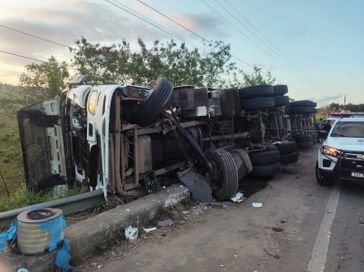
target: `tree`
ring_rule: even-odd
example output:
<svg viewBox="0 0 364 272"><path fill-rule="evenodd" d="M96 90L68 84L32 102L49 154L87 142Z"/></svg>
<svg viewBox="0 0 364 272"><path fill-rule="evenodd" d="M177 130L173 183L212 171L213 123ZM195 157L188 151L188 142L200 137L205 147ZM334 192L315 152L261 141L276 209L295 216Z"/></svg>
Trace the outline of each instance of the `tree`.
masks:
<svg viewBox="0 0 364 272"><path fill-rule="evenodd" d="M243 79L246 86L252 86L268 84L269 85L273 84L275 81L275 77L274 79L269 71L264 75L262 73L262 68L259 68L255 66L254 69L254 73L250 74L243 73Z"/></svg>
<svg viewBox="0 0 364 272"><path fill-rule="evenodd" d="M32 92L30 96L36 97L36 100L41 99L48 99L53 98L63 90L66 86L66 79L69 77L68 66L66 62L58 62L54 56L52 56L47 60L49 61L38 64L33 63L25 67L26 72L21 74L19 80L21 85L27 87L28 91Z"/></svg>
<svg viewBox="0 0 364 272"><path fill-rule="evenodd" d="M74 54L73 63L74 67L82 74L90 74L93 84L98 84L111 82L143 84L149 84L154 81L157 77L162 76L166 77L175 85L187 85L217 87L255 85L263 83L269 84L275 81L268 72L265 78L261 73L261 69L256 67L253 75L244 74L231 59L230 45L220 41L216 41L209 43L206 47L206 54L201 54L197 48L188 48L184 43L178 44L172 40L166 43L161 43L157 39L149 49L141 39L138 40L138 49L134 51L131 50L130 44L124 41L120 44L114 44L110 46L104 46L88 42L84 37L76 41L76 48L70 49Z"/></svg>

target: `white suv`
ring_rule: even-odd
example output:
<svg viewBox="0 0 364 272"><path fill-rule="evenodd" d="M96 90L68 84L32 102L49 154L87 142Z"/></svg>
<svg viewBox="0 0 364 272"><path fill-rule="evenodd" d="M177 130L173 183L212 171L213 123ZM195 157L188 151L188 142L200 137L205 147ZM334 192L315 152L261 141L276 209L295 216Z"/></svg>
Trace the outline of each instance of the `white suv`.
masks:
<svg viewBox="0 0 364 272"><path fill-rule="evenodd" d="M318 153L318 161L316 165L316 177L319 184L325 186L332 185L335 177L339 178L342 180L354 182L360 182L364 183L364 117L339 118L333 125Z"/></svg>

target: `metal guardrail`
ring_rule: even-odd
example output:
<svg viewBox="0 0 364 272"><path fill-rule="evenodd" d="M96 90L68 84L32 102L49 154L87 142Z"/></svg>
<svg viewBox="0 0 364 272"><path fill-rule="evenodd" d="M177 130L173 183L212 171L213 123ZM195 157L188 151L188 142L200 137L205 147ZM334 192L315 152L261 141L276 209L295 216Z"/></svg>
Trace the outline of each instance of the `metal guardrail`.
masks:
<svg viewBox="0 0 364 272"><path fill-rule="evenodd" d="M72 196L50 201L44 202L37 204L32 205L10 210L4 212L0 212L0 226L5 225L9 223L15 219L18 214L24 211L34 208L58 208L63 210L64 215L67 215L83 211L88 209L105 203L104 195L102 190L95 190L97 191L88 192L79 194Z"/></svg>

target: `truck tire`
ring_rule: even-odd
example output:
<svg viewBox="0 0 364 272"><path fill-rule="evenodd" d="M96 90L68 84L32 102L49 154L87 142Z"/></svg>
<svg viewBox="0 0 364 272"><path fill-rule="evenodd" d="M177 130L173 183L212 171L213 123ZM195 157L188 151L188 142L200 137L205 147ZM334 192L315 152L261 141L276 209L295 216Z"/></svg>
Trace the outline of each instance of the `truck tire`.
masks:
<svg viewBox="0 0 364 272"><path fill-rule="evenodd" d="M296 139L297 144L303 142L312 142L313 140L313 136L310 134L305 134L303 135L299 135L295 136L295 141Z"/></svg>
<svg viewBox="0 0 364 272"><path fill-rule="evenodd" d="M301 100L297 101L294 101L290 103L290 106L294 107L303 106L315 107L318 105L314 102L309 100Z"/></svg>
<svg viewBox="0 0 364 272"><path fill-rule="evenodd" d="M315 133L312 133L313 141L313 145L316 145L319 141L318 133L317 132L313 132Z"/></svg>
<svg viewBox="0 0 364 272"><path fill-rule="evenodd" d="M253 98L245 100L241 100L241 108L243 109L250 110L254 110L271 108L275 107L275 102L274 97L256 97L258 98Z"/></svg>
<svg viewBox="0 0 364 272"><path fill-rule="evenodd" d="M270 96L274 95L274 93L273 86L269 85L257 85L259 86L255 86L247 87L239 89L239 95L241 99L246 99L255 97Z"/></svg>
<svg viewBox="0 0 364 272"><path fill-rule="evenodd" d="M140 106L139 110L135 114L132 120L135 123L141 126L146 126L152 123L157 120L159 115L170 99L173 92L173 87L171 82L164 78L160 77L157 81L152 93Z"/></svg>
<svg viewBox="0 0 364 272"><path fill-rule="evenodd" d="M236 163L238 170L239 175L239 179L243 178L245 176L251 172L253 167L248 153L243 149L232 149L230 153L232 154Z"/></svg>
<svg viewBox="0 0 364 272"><path fill-rule="evenodd" d="M253 166L253 170L251 174L251 176L260 177L271 177L279 173L281 169L281 163L277 162L276 163L260 165L255 165Z"/></svg>
<svg viewBox="0 0 364 272"><path fill-rule="evenodd" d="M312 134L306 134L304 135L299 135L295 136L296 141L299 148L309 148L313 147L313 138Z"/></svg>
<svg viewBox="0 0 364 272"><path fill-rule="evenodd" d="M289 113L304 114L315 113L316 111L314 107L312 106L294 106L292 107L290 103L289 105Z"/></svg>
<svg viewBox="0 0 364 272"><path fill-rule="evenodd" d="M215 162L221 173L220 179L216 182L216 188L212 188L213 194L217 200L225 200L230 198L234 196L237 192L239 183L238 172L233 156L226 150L221 149L219 150L214 150L210 151L210 155L213 161Z"/></svg>
<svg viewBox="0 0 364 272"><path fill-rule="evenodd" d="M281 164L284 165L294 163L298 161L298 152L293 152L291 153L285 154L281 154L280 161Z"/></svg>
<svg viewBox="0 0 364 272"><path fill-rule="evenodd" d="M279 161L280 159L280 154L278 150L264 150L266 151L250 152L249 154L251 162L252 162L253 168L257 165L268 164L274 163Z"/></svg>
<svg viewBox="0 0 364 272"><path fill-rule="evenodd" d="M288 93L288 89L287 85L276 85L274 86L273 87L274 95L277 96L281 96L287 93Z"/></svg>
<svg viewBox="0 0 364 272"><path fill-rule="evenodd" d="M280 142L276 144L275 145L279 151L281 155L284 154L288 154L293 152L297 152L297 145L295 141L283 141L285 142Z"/></svg>
<svg viewBox="0 0 364 272"><path fill-rule="evenodd" d="M289 97L287 96L276 96L274 97L275 103L275 107L279 107L288 105L289 103Z"/></svg>

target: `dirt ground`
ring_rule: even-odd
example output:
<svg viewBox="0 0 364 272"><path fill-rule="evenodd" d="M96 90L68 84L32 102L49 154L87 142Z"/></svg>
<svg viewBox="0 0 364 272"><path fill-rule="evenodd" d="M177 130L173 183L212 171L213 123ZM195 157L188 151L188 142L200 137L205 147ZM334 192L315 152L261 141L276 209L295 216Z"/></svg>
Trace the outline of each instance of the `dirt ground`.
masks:
<svg viewBox="0 0 364 272"><path fill-rule="evenodd" d="M288 167L273 179L268 182L255 180L248 180L244 182L242 190L248 198L239 204L228 202L215 205L195 204L190 209L184 210L180 207L174 211L161 216L161 219L170 218L174 222L172 226L159 227L151 233L145 233L140 229L139 236L135 242L124 241L122 229L119 240L108 250L90 259L82 265L77 267L76 271L249 271L253 272L270 271L307 271L310 264L311 271L364 271L364 257L362 253L364 246L364 186L345 184L338 184L331 188L320 187L316 182L314 175L314 167L316 159L316 149L301 152L300 159L295 165ZM335 211L327 208L337 194ZM262 202L263 208L252 208L252 202ZM331 215L333 219L332 224L328 224Z"/></svg>

